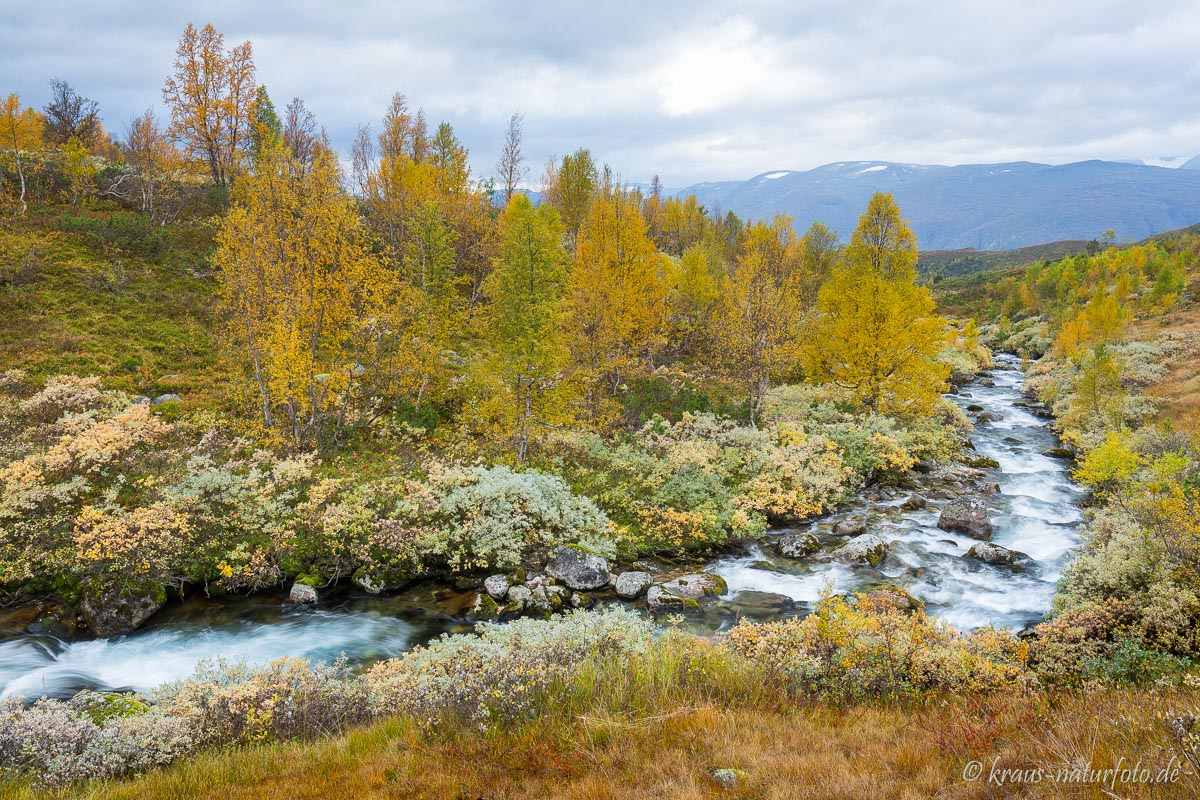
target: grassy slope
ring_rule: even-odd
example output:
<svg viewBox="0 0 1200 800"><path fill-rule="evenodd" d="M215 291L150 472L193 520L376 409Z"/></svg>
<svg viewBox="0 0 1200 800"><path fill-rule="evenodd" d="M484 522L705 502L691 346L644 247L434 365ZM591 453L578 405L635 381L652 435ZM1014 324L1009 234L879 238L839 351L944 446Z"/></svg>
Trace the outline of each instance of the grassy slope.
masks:
<svg viewBox="0 0 1200 800"><path fill-rule="evenodd" d="M815 799L1061 797L1086 798L1195 798L1200 792L1200 779L1187 775L1165 785L1117 784L1115 795L1106 786L1038 784L1000 786L962 780L963 770L973 759L1011 769L1045 768L1052 772L1067 765L1109 768L1123 758L1159 768L1168 763L1172 746L1160 712L1196 702L1196 692L1146 689L1074 694L997 697L980 699L932 698L917 707L801 705L785 709L749 708L714 703L686 704L664 710L623 714L603 709L573 718L559 715L513 729L488 733L460 730L429 734L402 720L392 720L318 742L265 745L213 751L136 780L88 787L84 796L93 800L184 798L223 800L327 800L334 797L471 799L552 798L631 800L635 798L811 798ZM720 788L709 776L714 767L745 771L739 786ZM28 799L47 796L14 788L11 796Z"/></svg>
<svg viewBox="0 0 1200 800"><path fill-rule="evenodd" d="M1069 255L1087 252L1088 242L1080 240L1066 240L1008 250L992 251L977 250L972 248L955 250L921 251L918 268L923 276L942 279L1019 266L1046 260L1054 260Z"/></svg>
<svg viewBox="0 0 1200 800"><path fill-rule="evenodd" d="M66 210L22 220L6 219L0 222L0 265L30 264L16 281L0 283L0 365L22 368L37 376L63 372L101 376L107 386L149 395L173 390L197 406L210 403L224 382L211 326L213 281L204 273L204 255L210 245L210 235L202 224L156 230L137 215L120 212L74 212ZM87 222L134 226L135 235L120 238L76 230ZM152 237L163 237L157 245L136 235L147 232Z"/></svg>
<svg viewBox="0 0 1200 800"><path fill-rule="evenodd" d="M987 251L971 249L921 251L918 266L920 273L927 278L938 281L1009 270L1029 264L1087 252L1089 242L1082 240L1063 240L1008 250ZM1153 235L1142 240L1118 245L1122 247L1144 244L1191 233L1200 233L1200 222L1188 227Z"/></svg>

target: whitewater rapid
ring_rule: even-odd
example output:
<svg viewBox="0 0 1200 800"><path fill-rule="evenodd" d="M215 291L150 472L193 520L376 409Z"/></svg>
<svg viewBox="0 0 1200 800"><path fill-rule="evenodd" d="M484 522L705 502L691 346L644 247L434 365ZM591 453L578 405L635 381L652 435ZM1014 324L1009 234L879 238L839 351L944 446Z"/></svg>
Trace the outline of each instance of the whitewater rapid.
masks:
<svg viewBox="0 0 1200 800"><path fill-rule="evenodd" d="M1021 629L1041 621L1050 604L1067 555L1077 544L1083 491L1070 480L1070 462L1043 454L1060 443L1045 422L1021 405L1023 376L1018 359L1000 355L987 383L973 382L951 398L962 406L978 406L971 416L987 414L990 421L978 424L969 436L977 453L995 460L999 467L986 470L985 483L997 484L999 491L991 496L981 496L996 527L991 542L1028 555L1034 562L1022 572L1005 565L991 565L962 557L977 540L937 528L939 508L946 501L931 501L927 508L908 511L901 507L909 492L861 508L869 521L868 530L890 543L890 555L877 568L844 564L830 560L827 553L797 560L776 555L769 541L750 546L745 553L720 559L709 567L727 581L730 590L724 599L735 606L745 593L779 594L795 602L800 613L811 608L825 590L842 593L888 584L901 587L926 604L927 611L963 630L992 625ZM825 541L830 541L832 524L846 515L817 521L806 528Z"/></svg>

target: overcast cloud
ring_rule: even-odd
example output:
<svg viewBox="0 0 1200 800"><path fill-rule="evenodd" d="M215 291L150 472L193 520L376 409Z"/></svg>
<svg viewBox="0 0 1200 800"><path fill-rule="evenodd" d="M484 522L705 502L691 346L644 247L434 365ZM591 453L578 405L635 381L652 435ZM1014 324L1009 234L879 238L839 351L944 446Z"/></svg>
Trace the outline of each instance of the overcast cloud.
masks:
<svg viewBox="0 0 1200 800"><path fill-rule="evenodd" d="M179 34L188 21L217 25L229 43L252 39L258 73L280 110L293 95L302 96L341 150L347 149L358 124L379 119L392 92L401 91L434 121L448 119L470 149L476 175L492 175L505 121L515 108L526 113L526 148L536 175L547 158L584 146L634 182L658 173L669 187L712 179L737 179L776 169L805 169L841 159L947 164L1023 160L1059 163L1090 158L1127 159L1200 154L1200 4L1197 0L1122 2L1083 0L909 2L876 0L733 3L602 0L595 2L279 2L0 2L0 92L19 91L24 101L39 107L47 101L47 79L57 75L100 103L108 129L120 131L131 116L161 102L159 89L170 68Z"/></svg>

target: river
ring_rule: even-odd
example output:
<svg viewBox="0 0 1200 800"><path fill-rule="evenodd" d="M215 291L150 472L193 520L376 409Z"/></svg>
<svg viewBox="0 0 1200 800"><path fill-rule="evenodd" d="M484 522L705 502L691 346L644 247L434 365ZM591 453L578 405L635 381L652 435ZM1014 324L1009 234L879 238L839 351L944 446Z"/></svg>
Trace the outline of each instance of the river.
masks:
<svg viewBox="0 0 1200 800"><path fill-rule="evenodd" d="M1034 562L1022 572L962 558L975 540L938 529L936 507L905 512L901 507L907 492L850 511L870 516L872 530L892 545L889 557L876 568L841 564L824 555L795 561L775 555L770 537L708 566L726 579L730 590L689 623L700 631L722 630L740 617L767 619L806 613L827 587L839 593L884 584L899 586L926 603L927 610L964 630L990 624L1021 628L1038 622L1048 608L1066 555L1076 544L1082 491L1070 482L1068 463L1041 454L1058 443L1043 421L1019 405L1022 376L1018 360L1001 356L990 376L994 387L974 382L953 398L964 407L975 403L996 419L977 426L971 438L978 453L995 459L1000 468L988 470L987 481L998 484L1000 492L985 499L997 529L991 541L1029 555ZM106 639L69 642L50 636L16 632L0 641L0 696L68 696L83 688L144 690L190 674L199 660L217 658L262 663L287 655L328 661L343 653L356 664L392 657L441 633L471 630L464 617L470 594L427 584L388 598L349 594L318 609L288 606L278 594L216 599L197 597L167 605L146 627L130 635ZM844 514L808 526L818 537L832 544L831 524Z"/></svg>

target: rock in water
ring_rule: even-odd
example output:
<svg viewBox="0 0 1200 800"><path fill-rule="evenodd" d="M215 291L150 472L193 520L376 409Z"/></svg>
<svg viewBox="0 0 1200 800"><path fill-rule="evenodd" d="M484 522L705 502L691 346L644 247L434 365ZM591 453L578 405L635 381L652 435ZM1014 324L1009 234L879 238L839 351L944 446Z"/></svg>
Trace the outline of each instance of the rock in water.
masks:
<svg viewBox="0 0 1200 800"><path fill-rule="evenodd" d="M873 567L877 566L887 557L889 550L888 544L874 534L863 534L856 537L834 551L832 556L841 562L867 564Z"/></svg>
<svg viewBox="0 0 1200 800"><path fill-rule="evenodd" d="M994 526L988 517L986 508L982 502L976 498L960 498L946 505L939 516L938 527L946 531L963 533L977 539L988 541L994 532Z"/></svg>
<svg viewBox="0 0 1200 800"><path fill-rule="evenodd" d="M927 500L922 495L915 493L902 503L901 508L910 511L924 509L927 505Z"/></svg>
<svg viewBox="0 0 1200 800"><path fill-rule="evenodd" d="M833 528L833 533L838 536L856 536L865 533L867 528L867 524L865 520L859 519L845 519L835 524Z"/></svg>
<svg viewBox="0 0 1200 800"><path fill-rule="evenodd" d="M708 595L724 594L728 588L724 579L711 573L695 573L678 577L665 583L651 586L647 594L647 607L651 612L694 609L699 608L699 600Z"/></svg>
<svg viewBox="0 0 1200 800"><path fill-rule="evenodd" d="M627 599L635 599L645 592L651 584L651 577L649 573L641 571L628 571L620 573L614 584L616 592L620 597Z"/></svg>
<svg viewBox="0 0 1200 800"><path fill-rule="evenodd" d="M298 583L294 583L289 593L288 602L295 604L315 604L319 598L315 588L306 584Z"/></svg>
<svg viewBox="0 0 1200 800"><path fill-rule="evenodd" d="M604 587L608 582L609 571L607 561L601 557L576 547L560 545L553 549L545 569L546 574L574 590L594 590Z"/></svg>
<svg viewBox="0 0 1200 800"><path fill-rule="evenodd" d="M924 604L902 588L890 585L881 585L867 592L866 596L878 603L886 604L903 611L915 611L923 608Z"/></svg>
<svg viewBox="0 0 1200 800"><path fill-rule="evenodd" d="M785 534L776 541L776 550L780 555L791 558L804 558L821 550L821 543L814 534L806 532Z"/></svg>
<svg viewBox="0 0 1200 800"><path fill-rule="evenodd" d="M990 542L982 542L974 545L964 554L964 558L977 560L992 565L1005 565L1010 566L1017 570L1022 570L1033 561L1028 555Z"/></svg>
<svg viewBox="0 0 1200 800"><path fill-rule="evenodd" d="M94 585L85 587L79 606L79 612L95 636L108 637L130 632L136 629L166 603L166 591L162 586L151 582L144 582L132 585L99 587Z"/></svg>

